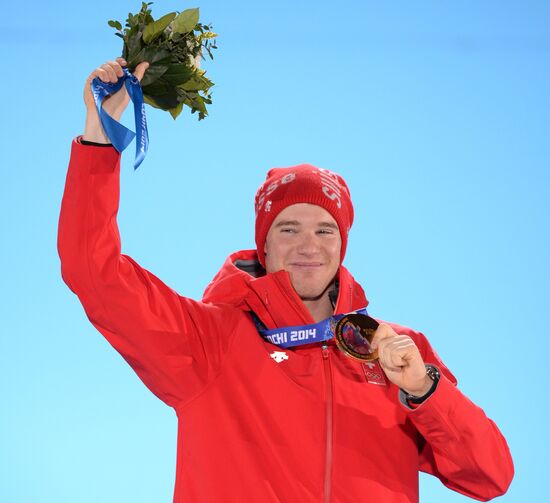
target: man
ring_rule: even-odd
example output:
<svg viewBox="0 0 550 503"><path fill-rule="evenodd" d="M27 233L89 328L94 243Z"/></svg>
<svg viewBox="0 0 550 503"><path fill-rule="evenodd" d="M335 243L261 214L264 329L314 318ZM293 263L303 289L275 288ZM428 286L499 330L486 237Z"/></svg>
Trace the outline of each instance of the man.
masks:
<svg viewBox="0 0 550 503"><path fill-rule="evenodd" d="M339 175L307 165L271 170L256 196L256 249L231 254L199 302L179 295L129 257L121 254L116 218L119 198L119 154L110 145L100 123L88 85L94 76L113 83L122 75L123 59L104 64L90 75L84 88L87 111L85 134L74 141L61 212L58 243L64 280L79 297L90 320L129 363L143 381L161 400L174 408L179 418L177 471L174 502L227 502L342 503L362 501L408 503L418 501L418 470L432 473L451 489L484 501L504 493L512 480L513 466L506 442L493 422L455 387L456 381L420 332L382 321L371 344L380 359L366 363L348 357L331 339L287 348L276 346L266 333L310 333L315 322L365 308L368 302L361 287L342 264L354 215L348 187ZM105 102L106 111L118 119L129 101L124 88ZM142 62L134 73L141 79L148 65Z"/></svg>

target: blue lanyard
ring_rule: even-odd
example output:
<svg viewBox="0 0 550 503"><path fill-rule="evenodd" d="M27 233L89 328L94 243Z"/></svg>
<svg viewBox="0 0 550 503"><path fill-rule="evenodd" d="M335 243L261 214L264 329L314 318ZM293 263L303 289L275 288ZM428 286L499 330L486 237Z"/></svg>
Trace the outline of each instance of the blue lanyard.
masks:
<svg viewBox="0 0 550 503"><path fill-rule="evenodd" d="M339 320L348 314L361 314L368 315L366 307L361 309L344 314L334 315L317 323L306 325L290 326L273 329L266 329L259 320L256 315L252 315L259 333L266 341L283 348L289 348L311 343L327 341L334 337L334 328Z"/></svg>
<svg viewBox="0 0 550 503"><path fill-rule="evenodd" d="M91 89L102 125L108 137L117 151L122 152L131 142L137 133L136 152L134 163L134 169L137 169L143 160L147 152L149 142L142 89L138 79L127 70L129 69L123 68L124 74L116 83L102 82L99 78L94 78L91 84ZM133 132L107 114L103 109L102 104L105 98L121 89L123 84L125 85L131 100L134 106L134 110L136 133Z"/></svg>

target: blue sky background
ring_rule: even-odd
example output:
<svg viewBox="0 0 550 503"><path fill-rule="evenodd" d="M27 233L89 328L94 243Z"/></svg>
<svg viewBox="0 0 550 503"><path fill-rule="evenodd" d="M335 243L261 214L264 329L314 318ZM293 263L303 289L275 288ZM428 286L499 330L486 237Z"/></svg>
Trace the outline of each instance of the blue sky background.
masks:
<svg viewBox="0 0 550 503"><path fill-rule="evenodd" d="M200 5L202 22L212 22L220 36L215 61L204 66L216 84L210 117L200 123L185 111L175 123L168 114L148 108L151 144L148 156L137 172L132 172L133 144L123 160L120 224L124 250L182 294L198 298L229 252L253 246L253 195L268 168L307 162L342 173L350 185L357 215L345 263L364 287L371 302L371 314L422 330L458 378L461 388L495 420L509 441L516 465L516 478L502 502L544 501L547 496L548 406L549 163L550 3L542 1L340 1L219 2L204 0L199 2L159 1L153 5L153 15ZM0 45L3 56L0 187L2 277L0 351L0 502L170 502L175 472L176 416L144 387L132 371L89 324L77 299L61 281L56 245L56 228L71 139L83 131L84 109L81 97L84 80L95 66L121 53L121 45L106 22L139 10L140 2L97 0L93 3L25 1L6 4ZM421 501L444 503L467 501L430 477L421 476Z"/></svg>

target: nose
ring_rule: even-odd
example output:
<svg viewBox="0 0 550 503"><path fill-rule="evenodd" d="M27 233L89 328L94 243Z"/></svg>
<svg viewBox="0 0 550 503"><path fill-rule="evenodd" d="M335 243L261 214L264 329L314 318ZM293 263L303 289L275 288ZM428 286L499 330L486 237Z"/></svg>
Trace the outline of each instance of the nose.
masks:
<svg viewBox="0 0 550 503"><path fill-rule="evenodd" d="M304 232L300 234L300 239L297 248L297 252L302 255L306 256L310 256L314 255L319 252L319 239L314 232Z"/></svg>

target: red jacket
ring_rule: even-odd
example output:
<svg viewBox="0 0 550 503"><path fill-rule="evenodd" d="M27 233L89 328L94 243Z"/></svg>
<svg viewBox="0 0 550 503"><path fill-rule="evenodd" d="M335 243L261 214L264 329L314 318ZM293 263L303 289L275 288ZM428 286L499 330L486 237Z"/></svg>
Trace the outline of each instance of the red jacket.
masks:
<svg viewBox="0 0 550 503"><path fill-rule="evenodd" d="M61 212L58 244L64 280L79 298L91 322L123 356L150 390L175 410L179 419L175 502L354 503L361 501L408 503L418 501L418 470L432 473L451 489L484 501L504 493L513 478L513 467L507 444L495 424L456 388L454 377L442 363L421 333L393 324L394 330L412 336L426 361L439 367L443 375L434 394L414 411L400 402L397 388L385 380L379 385L368 381L369 368L345 356L331 343L324 349L318 344L283 350L261 339L249 314L252 310L268 328L314 323L311 316L291 286L287 272L282 271L256 278L240 268L254 263L255 251L243 251L230 256L207 290L201 302L181 296L121 252L116 217L119 200L119 154L112 148L85 146L74 141ZM344 267L340 268L336 313L345 313L368 305L363 290ZM284 358L275 358L274 351L285 351Z"/></svg>

